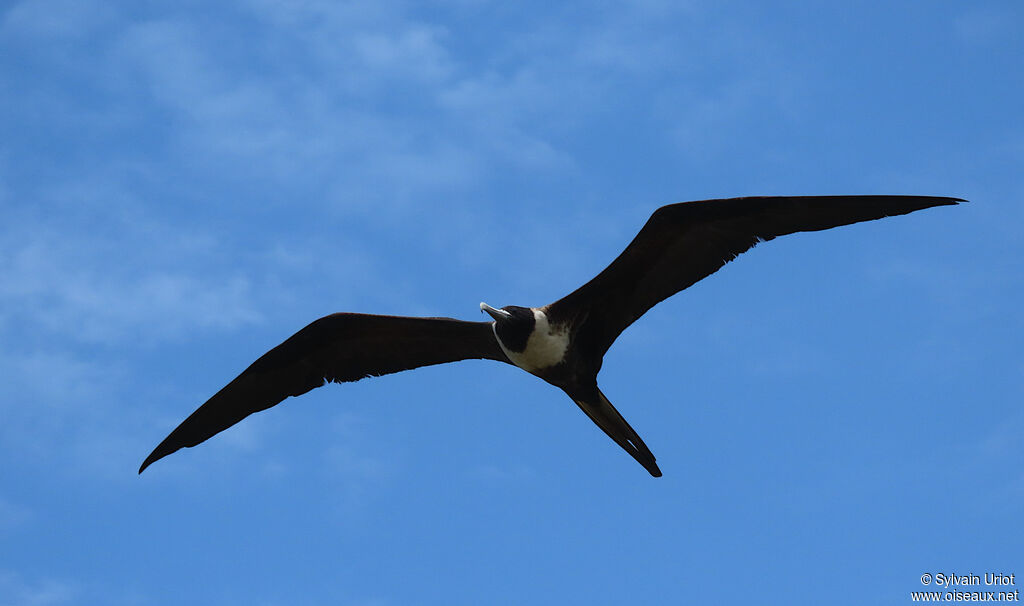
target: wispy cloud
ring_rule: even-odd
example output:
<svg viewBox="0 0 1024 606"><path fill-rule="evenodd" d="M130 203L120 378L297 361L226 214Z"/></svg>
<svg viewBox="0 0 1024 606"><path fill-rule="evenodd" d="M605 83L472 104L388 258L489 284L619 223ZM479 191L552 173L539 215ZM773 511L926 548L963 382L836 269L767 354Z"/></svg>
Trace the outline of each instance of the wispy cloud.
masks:
<svg viewBox="0 0 1024 606"><path fill-rule="evenodd" d="M244 276L229 271L228 275L213 273L204 275L183 267L173 268L174 255L202 257L202 253L175 245L187 244L177 237L167 240L153 239L148 250L145 243L153 234L147 232L122 234L120 243L81 232L68 233L58 229L24 224L0 236L0 299L4 304L4 326L10 329L15 322L24 329L30 326L74 340L112 343L126 338L136 339L175 338L195 327L230 327L258 321L260 316L250 305L251 282ZM140 245L134 259L124 257L134 245Z"/></svg>
<svg viewBox="0 0 1024 606"><path fill-rule="evenodd" d="M1019 14L1019 7L1009 7L1012 5L996 6L988 4L982 5L967 6L962 14L953 21L953 30L957 38L964 43L974 46L984 46L1002 43L1015 34L1016 29L1013 25L1018 19L1013 13L1015 9Z"/></svg>
<svg viewBox="0 0 1024 606"><path fill-rule="evenodd" d="M12 571L0 571L0 601L7 606L54 606L71 603L76 599L80 592L74 584L59 579L27 579L22 575Z"/></svg>
<svg viewBox="0 0 1024 606"><path fill-rule="evenodd" d="M159 577L195 578L193 593L201 597L280 601L301 584L304 598L340 604L380 595L381 578L427 584L442 602L455 586L466 595L488 594L423 554L450 554L472 568L475 541L499 547L518 577L555 602L563 575L547 573L551 562L614 546L576 540L608 517L602 507L573 509L581 499L641 515L615 515L639 548L671 562L681 536L688 545L721 545L721 529L734 529L736 517L714 511L718 502L740 502L741 483L711 477L714 489L691 491L686 461L671 479L651 484L650 495L616 504L605 498L609 482L574 482L572 495L522 465L477 465L446 444L429 444L432 423L473 424L456 402L450 413L416 404L425 383L395 377L318 391L257 416L139 480L134 470L169 429L257 355L312 319L333 310L480 317L475 303L545 303L576 287L610 262L660 203L707 196L769 192L799 187L815 190L982 188L1004 200L1021 156L1010 104L1018 88L999 62L1016 41L984 8L768 9L748 2L741 11L693 0L521 5L486 1L229 0L177 4L101 0L15 0L0 8L0 457L19 486L0 492L0 542L25 556L0 574L0 604L157 603L108 589L131 578L124 592L161 596ZM880 343L936 419L961 413L961 391L992 420L957 439L968 462L946 470L962 483L970 473L995 491L958 492L920 524L931 528L944 511L984 512L992 528L1012 519L1020 492L1002 490L1004 464L1018 458L1016 420L983 403L1002 401L1017 388L1013 205L962 207L902 247L955 251L938 272L880 251L888 262L866 272L867 288L904 284L946 304L926 324L882 328L899 343ZM765 299L763 290L735 284L736 266L653 313L623 335L604 377L634 380L660 369L668 390L688 390L743 377L802 379L810 398L821 392L814 372L835 362L797 340L765 337L779 347L751 347L749 326L801 325L831 314ZM537 516L513 503L502 523L431 524L451 517L452 485L532 487L552 517L540 526L564 553L538 545ZM693 427L729 422L706 399L680 397ZM523 397L486 380L478 399L486 407L523 406ZM415 457L442 454L446 481L410 477ZM670 462L701 444L685 427L658 452ZM353 411L304 442L301 424L321 423L337 411ZM361 408L363 394L392 394L394 407ZM110 545L101 567L74 546ZM898 507L871 530L884 536L903 513ZM732 298L768 314L747 314L715 303ZM780 291L831 291L834 279ZM857 323L841 323L826 339L844 339ZM682 502L697 526L675 523ZM725 550L755 563L761 550ZM637 580L652 572L639 565L622 573ZM288 457L260 456L273 441ZM436 391L442 399L450 386L441 373ZM706 374L712 382L700 387L686 378ZM870 306L890 318L894 306Z"/></svg>
<svg viewBox="0 0 1024 606"><path fill-rule="evenodd" d="M97 27L110 22L115 15L115 11L108 3L89 0L24 0L13 5L3 14L0 26L9 33L49 38L81 38L91 35Z"/></svg>

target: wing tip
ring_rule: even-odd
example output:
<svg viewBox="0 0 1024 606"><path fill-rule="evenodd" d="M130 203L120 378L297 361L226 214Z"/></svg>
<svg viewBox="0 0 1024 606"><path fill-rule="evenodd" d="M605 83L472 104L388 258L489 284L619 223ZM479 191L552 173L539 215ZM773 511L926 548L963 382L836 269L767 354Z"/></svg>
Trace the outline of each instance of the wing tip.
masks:
<svg viewBox="0 0 1024 606"><path fill-rule="evenodd" d="M162 443L143 461L137 473L141 475L151 464L180 449L180 447L168 447L166 441Z"/></svg>
<svg viewBox="0 0 1024 606"><path fill-rule="evenodd" d="M143 462L138 470L138 474L141 475L146 468L153 463L157 459L153 459L151 455Z"/></svg>
<svg viewBox="0 0 1024 606"><path fill-rule="evenodd" d="M918 203L912 205L910 212L943 206L953 206L968 202L968 200L957 197L933 196L907 196L906 199L915 199ZM900 214L907 214L907 212L897 213Z"/></svg>
<svg viewBox="0 0 1024 606"><path fill-rule="evenodd" d="M141 465L138 471L138 474L141 475L145 469L150 465L161 457L155 457L152 455L148 456Z"/></svg>

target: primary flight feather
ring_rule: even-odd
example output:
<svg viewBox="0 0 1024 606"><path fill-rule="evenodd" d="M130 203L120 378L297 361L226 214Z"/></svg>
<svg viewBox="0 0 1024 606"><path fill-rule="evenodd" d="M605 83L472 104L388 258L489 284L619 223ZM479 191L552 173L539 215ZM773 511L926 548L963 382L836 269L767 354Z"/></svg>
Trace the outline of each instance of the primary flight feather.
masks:
<svg viewBox="0 0 1024 606"><path fill-rule="evenodd" d="M469 322L446 318L425 318L339 313L318 319L258 359L175 428L142 463L139 474L152 463L184 447L194 447L250 415L329 382L345 382L464 359L489 359L513 364L562 389L590 419L655 477L662 476L652 452L596 385L604 355L621 332L659 302L703 279L758 243L796 232L820 230L962 202L960 198L913 196L804 196L796 197L749 197L678 203L658 208L626 249L604 271L570 294L542 308L508 306L498 309L481 302L480 309L492 317L492 322Z"/></svg>

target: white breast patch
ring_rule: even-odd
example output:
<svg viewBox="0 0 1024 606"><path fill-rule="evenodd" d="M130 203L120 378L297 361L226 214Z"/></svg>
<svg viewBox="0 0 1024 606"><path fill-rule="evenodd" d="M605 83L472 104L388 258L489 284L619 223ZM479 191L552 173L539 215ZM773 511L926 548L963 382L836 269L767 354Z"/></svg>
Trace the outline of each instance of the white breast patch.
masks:
<svg viewBox="0 0 1024 606"><path fill-rule="evenodd" d="M544 313L538 309L533 309L535 325L523 352L513 352L506 349L499 337L498 342L507 357L517 366L529 372L539 371L557 364L563 360L569 345L569 338L568 331L564 326L552 327Z"/></svg>

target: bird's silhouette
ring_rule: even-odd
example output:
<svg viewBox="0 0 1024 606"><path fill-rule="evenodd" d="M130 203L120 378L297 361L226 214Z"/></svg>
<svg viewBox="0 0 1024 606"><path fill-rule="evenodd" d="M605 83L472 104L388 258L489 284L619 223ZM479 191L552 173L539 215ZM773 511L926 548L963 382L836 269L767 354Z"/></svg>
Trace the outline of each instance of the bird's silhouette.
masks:
<svg viewBox="0 0 1024 606"><path fill-rule="evenodd" d="M447 318L428 318L339 313L320 318L263 355L174 429L143 462L139 474L155 461L182 448L195 446L252 414L331 382L348 382L425 366L468 359L489 359L513 364L563 390L606 434L656 477L662 475L649 448L598 388L597 379L604 355L621 332L656 304L708 276L757 243L795 232L816 231L965 201L959 198L910 196L805 196L797 197L748 197L679 203L658 208L624 251L593 279L561 299L541 307L507 306L499 309L480 303L492 322L470 322Z"/></svg>

